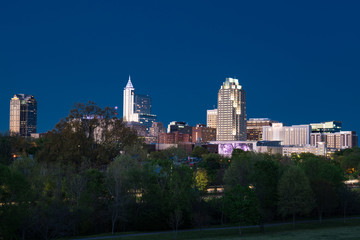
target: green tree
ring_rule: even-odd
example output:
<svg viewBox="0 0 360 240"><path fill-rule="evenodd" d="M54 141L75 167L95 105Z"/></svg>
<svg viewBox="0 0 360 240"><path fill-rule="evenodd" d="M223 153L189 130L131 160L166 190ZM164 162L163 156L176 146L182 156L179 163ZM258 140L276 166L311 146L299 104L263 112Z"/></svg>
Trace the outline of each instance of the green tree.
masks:
<svg viewBox="0 0 360 240"><path fill-rule="evenodd" d="M117 119L113 110L108 107L102 109L92 102L86 104L80 103L75 105L67 117L59 122L52 131L48 132L44 137L40 148L36 155L39 161L46 162L59 162L64 165L75 165L77 169L81 167L84 161L89 162L91 167L99 167L108 164L127 146L132 146L137 144L141 144L141 140L137 136L135 132L125 126L121 119Z"/></svg>
<svg viewBox="0 0 360 240"><path fill-rule="evenodd" d="M7 239L16 239L21 236L25 237L25 232L28 226L28 220L31 208L32 208L34 197L33 199L34 194L31 190L30 185L26 180L26 179L20 172L13 170L6 166L0 164L0 223L0 237Z"/></svg>
<svg viewBox="0 0 360 240"><path fill-rule="evenodd" d="M12 157L12 147L10 139L10 138L11 137L0 134L0 164L9 165L11 162L13 158Z"/></svg>
<svg viewBox="0 0 360 240"><path fill-rule="evenodd" d="M138 220L138 225L145 229L163 229L170 227L174 229L175 234L180 225L183 224L189 226L191 222L192 204L195 200L196 191L193 190L194 182L194 173L188 166L176 164L171 160L154 160L142 165L142 173L138 180L141 184L140 190L141 188L142 197L139 199L140 209Z"/></svg>
<svg viewBox="0 0 360 240"><path fill-rule="evenodd" d="M261 222L272 220L276 214L276 208L278 200L278 192L277 192L280 175L279 164L272 160L262 160L255 163L253 173L253 177L254 189L259 201L259 208L263 214L264 218Z"/></svg>
<svg viewBox="0 0 360 240"><path fill-rule="evenodd" d="M225 214L229 217L230 221L235 223L239 223L239 234L241 235L242 232L240 227L244 224L258 224L261 217L258 207L258 203L256 195L250 188L237 185L232 187L230 191L226 192L224 198Z"/></svg>
<svg viewBox="0 0 360 240"><path fill-rule="evenodd" d="M322 223L322 219L324 212L330 211L335 209L338 204L338 190L344 180L343 173L340 167L331 163L323 158L318 156L312 155L308 155L305 157L301 156L302 161L301 166L304 170L310 182L310 183L315 201L315 205L318 212L319 222Z"/></svg>
<svg viewBox="0 0 360 240"><path fill-rule="evenodd" d="M206 170L202 168L198 168L195 172L195 182L197 189L198 189L203 192L206 192L209 182L208 175Z"/></svg>
<svg viewBox="0 0 360 240"><path fill-rule="evenodd" d="M134 195L130 194L135 191L132 184L136 181L133 178L133 173L138 166L138 162L137 162L128 155L119 155L109 166L107 170L106 179L106 187L110 196L108 200L110 209L112 226L111 227L113 235L114 233L116 224L118 220L126 221L127 217L127 207L131 200L135 200Z"/></svg>
<svg viewBox="0 0 360 240"><path fill-rule="evenodd" d="M356 178L359 176L360 170L360 148L356 147L352 148L354 149L345 149L335 153L334 158L335 161L339 163L344 172L347 173L348 177L351 178Z"/></svg>
<svg viewBox="0 0 360 240"><path fill-rule="evenodd" d="M313 209L314 201L311 188L308 179L302 169L296 166L290 166L288 170L284 172L283 176L280 179L278 187L279 200L278 205L278 209L280 214L286 216L291 214L293 219L293 229L295 226L295 220L296 214L304 214L308 213Z"/></svg>
<svg viewBox="0 0 360 240"><path fill-rule="evenodd" d="M230 188L234 186L239 185L245 187L249 187L252 183L252 174L254 167L255 162L257 161L258 157L255 153L250 152L246 152L239 149L235 149L238 150L233 154L231 159L231 163L227 170L225 172L224 178L224 182L227 188Z"/></svg>
<svg viewBox="0 0 360 240"><path fill-rule="evenodd" d="M201 157L205 154L208 154L208 150L200 146L195 146L191 154L191 156L199 158L203 158Z"/></svg>
<svg viewBox="0 0 360 240"><path fill-rule="evenodd" d="M202 156L203 157L201 162L199 165L200 168L204 168L206 171L208 176L209 182L209 184L215 184L217 180L219 171L221 168L220 162L221 158L220 155L214 153L210 153Z"/></svg>

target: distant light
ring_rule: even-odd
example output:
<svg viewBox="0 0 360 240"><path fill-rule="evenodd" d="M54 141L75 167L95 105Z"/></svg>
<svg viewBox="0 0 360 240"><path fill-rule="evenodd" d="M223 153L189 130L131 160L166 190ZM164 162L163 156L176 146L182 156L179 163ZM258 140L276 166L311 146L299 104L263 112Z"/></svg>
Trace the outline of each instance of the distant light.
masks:
<svg viewBox="0 0 360 240"><path fill-rule="evenodd" d="M116 111L118 108L118 106L115 106Z"/></svg>

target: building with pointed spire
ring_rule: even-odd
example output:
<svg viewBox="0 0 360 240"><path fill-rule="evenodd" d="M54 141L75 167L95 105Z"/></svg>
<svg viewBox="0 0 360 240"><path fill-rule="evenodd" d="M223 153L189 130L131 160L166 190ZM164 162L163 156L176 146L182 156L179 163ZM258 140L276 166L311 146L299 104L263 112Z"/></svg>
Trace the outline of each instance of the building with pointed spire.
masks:
<svg viewBox="0 0 360 240"><path fill-rule="evenodd" d="M129 79L125 88L124 87L123 96L123 120L126 122L133 122L131 121L137 122L138 120L137 116L138 115L134 114L134 99L135 89L132 84L130 76L129 75Z"/></svg>
<svg viewBox="0 0 360 240"><path fill-rule="evenodd" d="M152 123L156 121L157 116L151 113L151 98L149 95L145 95L135 94L135 89L133 85L129 75L129 79L125 88L124 87L123 100L123 120L128 123L132 122L139 123L144 126L145 126L147 131L149 131L149 129L152 125Z"/></svg>

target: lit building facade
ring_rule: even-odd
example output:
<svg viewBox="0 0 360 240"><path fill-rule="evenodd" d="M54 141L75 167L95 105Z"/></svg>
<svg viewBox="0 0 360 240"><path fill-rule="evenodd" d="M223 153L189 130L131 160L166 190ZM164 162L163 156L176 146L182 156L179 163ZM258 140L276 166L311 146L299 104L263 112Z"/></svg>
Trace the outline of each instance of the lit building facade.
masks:
<svg viewBox="0 0 360 240"><path fill-rule="evenodd" d="M165 133L165 129L163 123L159 122L153 122L152 125L149 130L149 135L151 136L158 137L159 133Z"/></svg>
<svg viewBox="0 0 360 240"><path fill-rule="evenodd" d="M308 145L302 146L285 146L281 149L283 150L282 154L285 156L291 156L292 154L311 153L315 155L327 157L327 147L325 143L324 142L320 142L315 146Z"/></svg>
<svg viewBox="0 0 360 240"><path fill-rule="evenodd" d="M241 85L239 84L238 79L230 78L226 78L218 93L218 99L217 118L216 125L217 135L216 137L217 141L233 141L235 140L246 141L247 138L246 125L247 118L246 113L246 97L245 92Z"/></svg>
<svg viewBox="0 0 360 240"><path fill-rule="evenodd" d="M328 121L330 122L314 123L309 124L311 125L312 133L332 133L339 132L341 131L342 123L343 122L337 121Z"/></svg>
<svg viewBox="0 0 360 240"><path fill-rule="evenodd" d="M125 88L124 87L123 96L123 120L126 122L130 122L135 121L133 122L138 122L138 116L134 114L134 94L135 89L132 84L130 77L129 75L129 79Z"/></svg>
<svg viewBox="0 0 360 240"><path fill-rule="evenodd" d="M171 121L173 122L170 122L167 128L167 133L180 132L178 133L184 134L188 134L192 135L192 127L190 126L185 122Z"/></svg>
<svg viewBox="0 0 360 240"><path fill-rule="evenodd" d="M329 133L311 133L311 143L310 141L311 146L315 146L320 142L324 142L326 143L328 148L331 149L335 149L339 150L341 149L352 148L356 146L358 146L358 137L355 131L339 131L341 132Z"/></svg>
<svg viewBox="0 0 360 240"><path fill-rule="evenodd" d="M10 118L9 131L11 135L29 136L33 133L37 133L37 102L33 95L19 94L15 94L13 98L11 98L10 103Z"/></svg>
<svg viewBox="0 0 360 240"><path fill-rule="evenodd" d="M211 128L215 128L216 130L217 126L217 111L218 113L217 109L213 109L211 110L207 110L207 127Z"/></svg>
<svg viewBox="0 0 360 240"><path fill-rule="evenodd" d="M129 75L129 79L123 93L123 120L126 122L136 122L141 124L145 126L147 131L149 131L149 129L152 125L153 122L156 122L157 116L151 113L151 98L149 95L145 95L135 94L135 89L133 86Z"/></svg>
<svg viewBox="0 0 360 240"><path fill-rule="evenodd" d="M137 118L139 123L145 126L148 132L150 128L152 126L153 122L156 122L157 118L157 116L153 114L140 113L136 113L138 117Z"/></svg>
<svg viewBox="0 0 360 240"><path fill-rule="evenodd" d="M135 94L134 97L134 113L151 114L151 98L149 95L145 95Z"/></svg>
<svg viewBox="0 0 360 240"><path fill-rule="evenodd" d="M192 142L197 143L205 143L216 140L216 129L207 127L203 124L197 124L196 127L192 127Z"/></svg>
<svg viewBox="0 0 360 240"><path fill-rule="evenodd" d="M287 126L283 126L283 123L272 123L272 126L264 126L263 129L263 140L268 141L281 141L281 144L287 146L302 146L310 144L311 125L299 125Z"/></svg>
<svg viewBox="0 0 360 240"><path fill-rule="evenodd" d="M158 143L161 144L170 144L187 143L191 143L192 141L192 135L190 134L183 134L179 132L173 132L171 133L159 133L158 138Z"/></svg>
<svg viewBox="0 0 360 240"><path fill-rule="evenodd" d="M272 126L272 123L276 123L277 121L270 120L269 118L250 118L247 122L247 140L250 141L259 141L263 140L263 127L266 126Z"/></svg>

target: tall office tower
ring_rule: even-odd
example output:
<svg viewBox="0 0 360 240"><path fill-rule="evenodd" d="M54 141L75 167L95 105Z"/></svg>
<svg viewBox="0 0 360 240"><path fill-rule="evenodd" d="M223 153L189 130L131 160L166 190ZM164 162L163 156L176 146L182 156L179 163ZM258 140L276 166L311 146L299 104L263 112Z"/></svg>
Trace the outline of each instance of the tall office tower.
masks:
<svg viewBox="0 0 360 240"><path fill-rule="evenodd" d="M35 96L23 94L15 94L13 98L11 98L10 103L10 129L9 127L10 134L14 135L18 134L21 136L29 136L33 133L36 133L37 129L37 102L34 97Z"/></svg>
<svg viewBox="0 0 360 240"><path fill-rule="evenodd" d="M134 101L134 114L137 115L137 121L141 123L142 125L146 126L147 131L149 131L150 127L152 127L152 123L157 121L157 116L153 114L151 114L151 98L149 95L145 95L135 94Z"/></svg>
<svg viewBox="0 0 360 240"><path fill-rule="evenodd" d="M217 129L217 133L216 140L218 141L235 140L246 141L247 137L246 126L247 119L246 110L246 99L245 92L240 84L239 85L238 79L230 78L226 78L218 93L218 98Z"/></svg>
<svg viewBox="0 0 360 240"><path fill-rule="evenodd" d="M217 109L213 109L211 110L207 110L207 127L211 128L215 128L216 130L217 123L216 125L217 117L217 111L218 113Z"/></svg>
<svg viewBox="0 0 360 240"><path fill-rule="evenodd" d="M135 120L133 119L137 117L134 116L134 88L131 81L130 76L127 84L123 92L123 120L126 122L130 122Z"/></svg>
<svg viewBox="0 0 360 240"><path fill-rule="evenodd" d="M147 114L151 114L151 98L149 95L145 95L135 94L134 101L134 113L140 113Z"/></svg>
<svg viewBox="0 0 360 240"><path fill-rule="evenodd" d="M129 75L128 83L124 89L123 98L124 96L123 107L123 120L126 122L137 122L146 127L146 131L149 131L149 129L152 125L153 122L156 122L157 116L151 113L151 99L149 95L143 95L135 94L135 89L132 84L131 80Z"/></svg>
<svg viewBox="0 0 360 240"><path fill-rule="evenodd" d="M247 140L250 141L260 141L264 139L262 137L263 133L263 126L272 126L272 123L276 123L277 121L270 120L269 118L250 118L247 122Z"/></svg>

